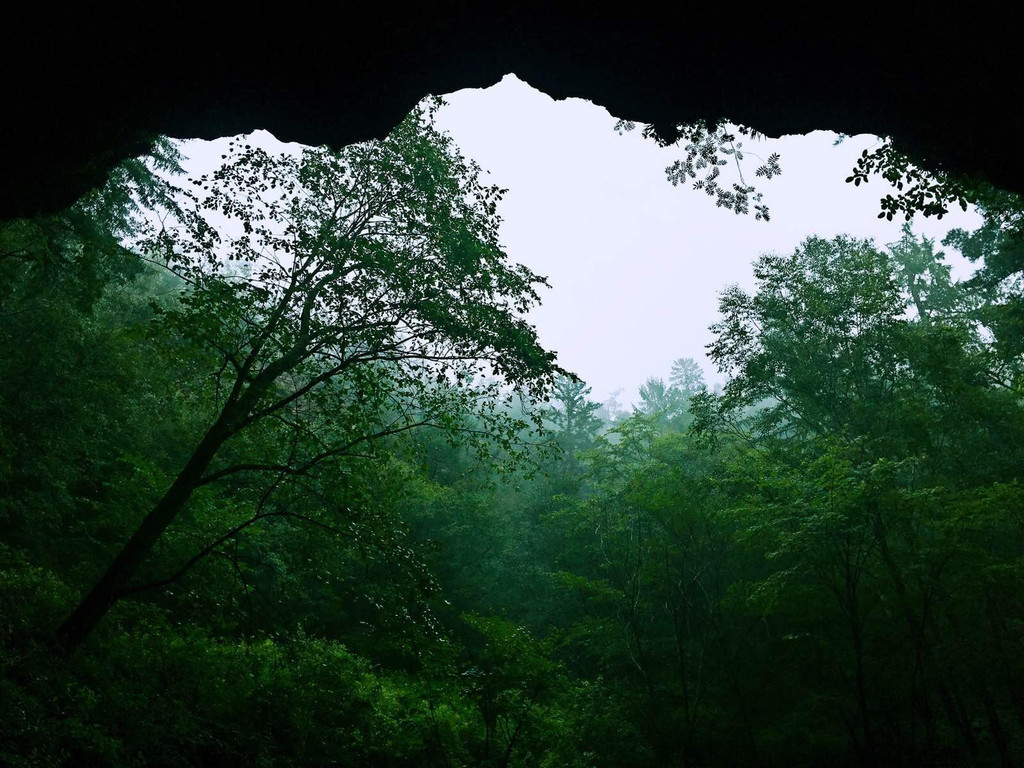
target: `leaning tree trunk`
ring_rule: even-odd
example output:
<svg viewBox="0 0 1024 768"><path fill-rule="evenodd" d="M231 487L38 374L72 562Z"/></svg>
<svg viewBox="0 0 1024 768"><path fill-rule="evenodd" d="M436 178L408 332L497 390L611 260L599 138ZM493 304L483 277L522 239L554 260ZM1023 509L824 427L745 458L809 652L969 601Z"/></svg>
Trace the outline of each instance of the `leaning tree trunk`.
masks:
<svg viewBox="0 0 1024 768"><path fill-rule="evenodd" d="M122 591L168 526L178 515L200 483L206 470L219 449L232 433L223 412L217 422L210 428L170 487L143 520L95 585L78 604L56 632L57 647L65 653L71 653L82 644L121 595Z"/></svg>

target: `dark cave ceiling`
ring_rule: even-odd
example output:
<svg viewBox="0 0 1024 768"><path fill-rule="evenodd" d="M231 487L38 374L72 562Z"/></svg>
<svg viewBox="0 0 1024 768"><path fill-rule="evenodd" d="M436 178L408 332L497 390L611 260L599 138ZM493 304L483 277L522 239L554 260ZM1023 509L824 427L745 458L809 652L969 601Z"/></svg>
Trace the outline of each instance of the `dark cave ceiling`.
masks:
<svg viewBox="0 0 1024 768"><path fill-rule="evenodd" d="M1022 154L1016 144L1022 89L1017 57L1021 47L1018 27L999 14L949 9L919 15L891 6L873 10L864 4L822 5L748 11L721 4L685 5L661 12L636 2L600 10L596 4L572 3L499 7L461 2L424 2L410 8L388 3L317 5L295 2L258 10L237 4L137 3L78 4L70 10L47 2L5 10L0 36L0 62L5 96L0 131L0 218L56 210L102 179L112 163L141 149L151 134L209 138L265 128L284 140L337 146L385 134L423 95L491 85L510 71L556 98L577 96L605 106L612 114L665 128L698 118L726 117L772 136L823 129L891 135L926 166L976 175L1007 189L1024 192Z"/></svg>

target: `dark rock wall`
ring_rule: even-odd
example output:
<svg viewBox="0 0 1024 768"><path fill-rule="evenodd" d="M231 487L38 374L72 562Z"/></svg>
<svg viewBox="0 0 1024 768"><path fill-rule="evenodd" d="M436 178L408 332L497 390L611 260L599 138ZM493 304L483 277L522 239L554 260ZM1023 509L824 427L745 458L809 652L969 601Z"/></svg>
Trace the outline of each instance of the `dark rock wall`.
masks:
<svg viewBox="0 0 1024 768"><path fill-rule="evenodd" d="M283 140L339 145L384 134L425 94L489 86L511 71L554 97L580 96L607 107L614 115L656 124L667 134L676 122L724 116L773 136L825 128L848 133L870 132L895 136L926 165L978 174L1005 188L1024 191L1017 113L1022 100L1019 29L1008 16L973 5L915 13L888 5L873 9L863 3L819 4L751 10L736 5L680 3L670 12L637 1L608 8L592 3L539 4L447 2L334 4L280 3L265 11L251 4L134 3L76 4L68 9L51 2L6 8L0 20L0 71L4 95L0 107L0 217L60 208L103 177L111 163L142 148L150 134L211 138L265 127Z"/></svg>

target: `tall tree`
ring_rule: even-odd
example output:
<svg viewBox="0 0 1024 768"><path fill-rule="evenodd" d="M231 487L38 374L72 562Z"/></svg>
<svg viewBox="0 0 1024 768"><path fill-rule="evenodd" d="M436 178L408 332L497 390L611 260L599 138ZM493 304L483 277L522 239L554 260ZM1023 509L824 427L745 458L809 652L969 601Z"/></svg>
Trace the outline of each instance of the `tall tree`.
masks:
<svg viewBox="0 0 1024 768"><path fill-rule="evenodd" d="M561 376L556 380L553 392L554 407L547 411L547 416L556 427L564 449L571 452L586 446L593 438L601 426L601 421L596 414L601 405L587 399L593 390L586 383L579 379L568 376Z"/></svg>
<svg viewBox="0 0 1024 768"><path fill-rule="evenodd" d="M689 398L698 393L707 389L702 370L693 357L677 358L672 365L669 380L670 385L680 391L684 397Z"/></svg>
<svg viewBox="0 0 1024 768"><path fill-rule="evenodd" d="M994 629L997 640L972 634L952 606L993 600L955 568L968 529L1006 530L1019 502L1005 485L1019 478L1023 422L1016 397L994 377L983 333L974 320L963 287L954 284L931 243L906 233L888 252L859 240L809 238L790 256L762 256L755 265L758 288L752 296L734 287L723 293L710 357L732 375L720 400L706 394L698 399L698 431L715 424L724 439L739 435L738 459L730 475L735 514L776 566L760 587L778 604L808 591L828 596L843 629L831 650L851 684L842 718L865 765L876 762L881 751L908 750L915 760L938 749L940 712L964 755L979 753L979 734L970 726L972 714L987 721L991 747L1005 765L1012 762L997 690L1005 686L1008 699L1020 694L1015 664L1000 681L980 670L957 644L1001 645L1005 630ZM979 521L978 497L999 497L1010 519Z"/></svg>
<svg viewBox="0 0 1024 768"><path fill-rule="evenodd" d="M467 408L478 412L482 426L464 430L482 451L496 437L514 454L518 431L525 426L497 405L517 392L542 400L558 369L522 316L539 299L534 287L544 280L523 267L509 263L497 240L499 189L481 184L479 167L465 160L424 110L414 111L386 140L354 146L337 153L322 149L273 156L258 148L235 143L222 169L194 181L179 211L139 244L148 258L165 264L186 283L179 307L165 313L163 321L192 346L217 360L203 404L208 409L207 426L184 465L93 587L58 630L59 642L68 650L80 644L118 599L137 586L128 584L156 542L198 488L241 473L268 472L282 480L311 474L322 465L365 452L385 437L428 425L455 435ZM233 456L237 435L268 430L267 456ZM470 384L486 372L501 377L484 384Z"/></svg>

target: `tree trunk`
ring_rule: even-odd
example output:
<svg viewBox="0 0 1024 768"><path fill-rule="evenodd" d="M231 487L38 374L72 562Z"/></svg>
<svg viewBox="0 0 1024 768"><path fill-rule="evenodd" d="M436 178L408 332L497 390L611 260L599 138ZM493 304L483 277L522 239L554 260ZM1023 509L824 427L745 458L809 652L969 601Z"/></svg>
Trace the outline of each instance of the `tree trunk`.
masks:
<svg viewBox="0 0 1024 768"><path fill-rule="evenodd" d="M856 606L854 606L850 621L854 649L855 671L855 682L857 694L859 715L861 720L863 743L861 753L861 762L866 765L873 765L875 757L875 746L867 693L866 675L864 667L864 660L863 639L859 616Z"/></svg>
<svg viewBox="0 0 1024 768"><path fill-rule="evenodd" d="M231 434L224 411L221 416L206 434L170 487L147 515L89 593L83 598L56 632L57 647L69 655L82 644L118 599L122 590L132 577L170 523L176 518L200 483L207 468L219 449Z"/></svg>

